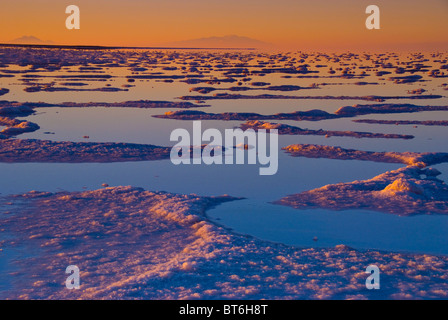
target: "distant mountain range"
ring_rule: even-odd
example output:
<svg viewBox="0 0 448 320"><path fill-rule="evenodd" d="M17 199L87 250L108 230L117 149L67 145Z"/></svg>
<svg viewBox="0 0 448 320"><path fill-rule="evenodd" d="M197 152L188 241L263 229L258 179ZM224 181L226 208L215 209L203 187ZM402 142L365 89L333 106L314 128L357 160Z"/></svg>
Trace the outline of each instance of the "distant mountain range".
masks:
<svg viewBox="0 0 448 320"><path fill-rule="evenodd" d="M228 36L216 37L208 37L188 40L180 41L165 43L164 45L172 47L179 47L202 48L263 48L270 47L271 44L258 40L247 37L235 35L226 35Z"/></svg>
<svg viewBox="0 0 448 320"><path fill-rule="evenodd" d="M259 49L273 46L269 43L247 37L235 35L226 35L228 36L217 37L217 36L194 39L164 43L161 46L168 47L191 48L254 48ZM43 40L31 35L27 35L8 41L8 43L21 45L25 44L30 45L54 45L54 41Z"/></svg>
<svg viewBox="0 0 448 320"><path fill-rule="evenodd" d="M28 36L27 37L26 35L19 38L9 41L9 43L14 44L33 44L44 45L48 45L55 44L51 41L48 41L42 40L32 35Z"/></svg>

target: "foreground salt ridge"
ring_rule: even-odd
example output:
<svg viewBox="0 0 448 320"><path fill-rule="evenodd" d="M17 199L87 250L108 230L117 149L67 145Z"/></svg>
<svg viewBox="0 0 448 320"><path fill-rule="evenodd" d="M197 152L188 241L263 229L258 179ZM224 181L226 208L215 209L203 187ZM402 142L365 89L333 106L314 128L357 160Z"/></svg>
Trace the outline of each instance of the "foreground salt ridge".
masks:
<svg viewBox="0 0 448 320"><path fill-rule="evenodd" d="M2 248L12 248L19 245L37 252L36 256L14 262L20 270L9 275L13 285L6 298L31 299L287 299L305 299L422 298L432 299L448 297L448 257L428 255L388 253L373 251L358 251L342 245L327 249L302 249L258 240L248 236L234 234L206 219L205 210L226 201L236 200L231 197L204 197L156 192L130 187L112 187L93 191L52 193L34 192L2 199L2 230L8 230L15 236L1 243ZM372 263L378 265L382 272L382 289L369 291L365 287L365 268ZM81 269L81 290L67 290L65 286L65 268L70 264L76 264Z"/></svg>
<svg viewBox="0 0 448 320"><path fill-rule="evenodd" d="M399 215L432 214L448 214L448 187L445 182L436 178L441 173L437 170L426 166L448 162L448 153L380 152L364 151L328 146L303 144L305 145L292 145L282 148L294 157L323 158L346 160L359 160L392 163L404 163L407 167L387 172L368 180L334 184L297 194L287 196L273 203L294 207L298 209L323 208L334 210L363 209L377 211Z"/></svg>

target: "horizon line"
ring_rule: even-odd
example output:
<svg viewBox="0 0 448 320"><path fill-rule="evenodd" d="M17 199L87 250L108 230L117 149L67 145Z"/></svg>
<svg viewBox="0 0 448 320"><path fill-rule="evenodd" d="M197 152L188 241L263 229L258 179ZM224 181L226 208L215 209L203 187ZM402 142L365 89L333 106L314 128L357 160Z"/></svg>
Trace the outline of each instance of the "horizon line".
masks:
<svg viewBox="0 0 448 320"><path fill-rule="evenodd" d="M251 47L189 47L168 47L135 46L115 46L93 45L68 45L46 44L20 44L4 43L0 43L0 47L28 47L51 48L57 48L80 49L94 50L109 49L161 49L196 50L248 50L252 51L255 50L259 50L259 48Z"/></svg>

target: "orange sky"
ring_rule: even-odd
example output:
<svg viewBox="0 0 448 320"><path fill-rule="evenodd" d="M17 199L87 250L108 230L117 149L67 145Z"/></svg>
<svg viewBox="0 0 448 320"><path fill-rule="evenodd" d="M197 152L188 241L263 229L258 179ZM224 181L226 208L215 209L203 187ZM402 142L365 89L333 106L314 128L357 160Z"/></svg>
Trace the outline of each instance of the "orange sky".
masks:
<svg viewBox="0 0 448 320"><path fill-rule="evenodd" d="M0 42L5 43L25 35L30 35L59 44L135 46L156 46L175 41L214 36L221 36L233 34L262 40L283 48L308 49L409 49L448 49L448 0L382 0L373 2L362 0L315 0L311 1L291 0L101 0L1 0L0 9ZM71 4L79 5L81 12L81 30L66 30L65 25L65 7ZM370 4L377 4L381 10L381 30L367 30L364 25L366 17L365 8Z"/></svg>

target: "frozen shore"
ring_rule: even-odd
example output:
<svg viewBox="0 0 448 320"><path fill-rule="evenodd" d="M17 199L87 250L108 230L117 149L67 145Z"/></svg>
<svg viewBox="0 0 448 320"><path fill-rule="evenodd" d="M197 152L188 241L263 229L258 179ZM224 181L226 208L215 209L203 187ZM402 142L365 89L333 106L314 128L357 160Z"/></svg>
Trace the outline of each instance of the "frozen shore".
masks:
<svg viewBox="0 0 448 320"><path fill-rule="evenodd" d="M13 261L18 271L8 275L12 285L10 291L0 293L3 298L34 299L262 299L366 299L390 298L394 299L443 298L448 297L448 258L443 256L389 253L374 251L358 251L342 245L326 249L304 249L266 242L247 236L235 234L211 222L204 213L210 207L236 199L228 196L218 197L204 197L153 192L131 187L116 187L91 191L67 193L47 193L33 192L1 199L2 230L8 230L13 236L0 242L1 249L9 249L19 245L35 252L34 256ZM366 290L366 267L371 264L380 266L383 285L381 290ZM65 285L65 268L69 265L76 265L80 268L81 290L66 290Z"/></svg>

